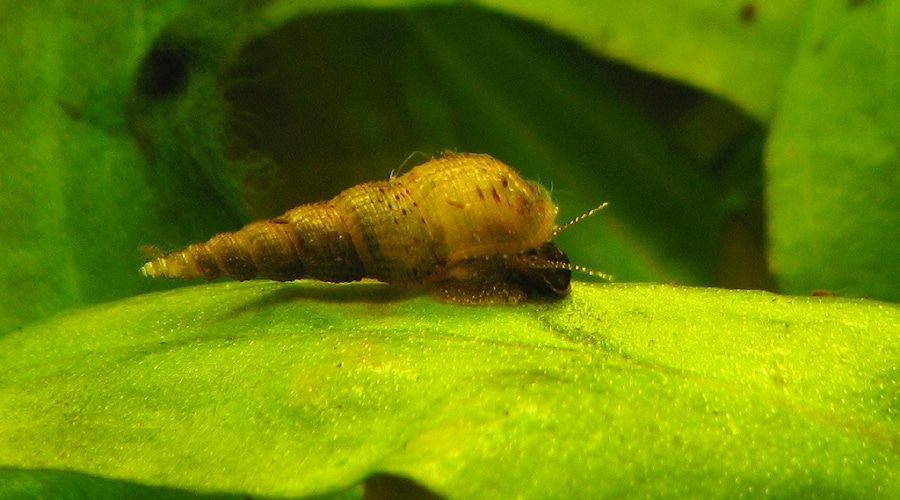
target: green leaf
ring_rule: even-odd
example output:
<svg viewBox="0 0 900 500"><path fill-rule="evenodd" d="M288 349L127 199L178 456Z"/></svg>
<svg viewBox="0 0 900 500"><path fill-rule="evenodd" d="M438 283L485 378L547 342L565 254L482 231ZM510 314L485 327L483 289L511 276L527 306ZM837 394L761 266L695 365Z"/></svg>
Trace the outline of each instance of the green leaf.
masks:
<svg viewBox="0 0 900 500"><path fill-rule="evenodd" d="M0 47L0 103L4 109L0 134L0 276L0 334L67 308L141 293L162 287L143 278L134 270L141 264L140 245L188 243L186 226L209 234L238 225L240 217L223 208L223 197L207 174L196 170L218 165L209 140L215 129L210 123L211 79L195 78L189 81L190 94L208 111L200 123L189 112L175 117L196 102L144 102L137 91L140 69L155 42L166 43L166 36L156 39L170 21L185 9L176 2L140 8L124 3L95 2L66 8L67 2L40 1L27 4L9 3L3 7L2 37L9 42ZM191 44L197 66L208 63L226 40L203 27L225 22L210 16L192 24L192 32L202 32L205 45ZM184 147L161 152L138 140L162 121L169 135L177 135Z"/></svg>
<svg viewBox="0 0 900 500"><path fill-rule="evenodd" d="M640 3L610 2L480 0L475 3L489 9L534 22L570 36L596 52L659 74L695 85L729 98L758 118L771 117L778 96L777 91L793 57L795 31L803 15L805 3L798 1L734 3L711 0L676 1L658 0ZM303 0L282 0L268 3L259 13L261 18L275 24L319 9L320 4ZM440 5L448 2L399 0L391 1L356 0L329 2L331 6L379 6Z"/></svg>
<svg viewBox="0 0 900 500"><path fill-rule="evenodd" d="M198 499L221 500L245 500L247 495L227 494L203 494L191 491L140 484L132 482L92 476L77 473L60 471L8 469L0 468L0 499L44 499L63 500L104 499L154 500L158 499L175 500L194 500ZM338 494L331 498L339 498Z"/></svg>
<svg viewBox="0 0 900 500"><path fill-rule="evenodd" d="M384 285L248 282L205 285L144 296L65 315L0 339L0 465L29 470L72 470L95 476L188 490L279 496L300 496L341 492L377 473L408 477L432 491L449 497L510 496L525 492L534 497L601 496L627 492L659 496L734 497L740 495L889 497L898 495L900 459L896 449L900 403L900 308L875 301L786 297L763 293L653 285L575 285L571 297L559 303L506 307L452 307Z"/></svg>
<svg viewBox="0 0 900 500"><path fill-rule="evenodd" d="M897 151L900 134L900 74L896 54L900 41L895 25L900 17L900 2L814 2L800 35L797 58L786 78L781 105L773 126L767 150L769 218L771 265L786 292L825 288L861 296L866 295L895 301L900 300L900 247L895 240L900 231L900 162Z"/></svg>

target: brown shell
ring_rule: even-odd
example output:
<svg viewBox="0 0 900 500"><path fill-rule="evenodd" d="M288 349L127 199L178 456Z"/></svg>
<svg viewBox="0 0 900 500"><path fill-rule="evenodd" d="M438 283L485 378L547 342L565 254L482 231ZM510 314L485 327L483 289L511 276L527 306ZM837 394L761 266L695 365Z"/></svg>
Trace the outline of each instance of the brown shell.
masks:
<svg viewBox="0 0 900 500"><path fill-rule="evenodd" d="M507 165L485 154L447 154L415 167L406 174L383 181L372 181L348 188L329 201L298 206L277 218L253 222L236 232L218 234L206 242L147 261L141 272L150 277L213 279L224 275L243 280L259 276L282 281L309 278L335 283L369 278L400 285L428 285L436 288L435 295L454 302L517 302L533 295L545 295L539 289L554 290L546 295L565 295L571 271L558 265L569 261L551 241L557 209L545 188L522 179Z"/></svg>

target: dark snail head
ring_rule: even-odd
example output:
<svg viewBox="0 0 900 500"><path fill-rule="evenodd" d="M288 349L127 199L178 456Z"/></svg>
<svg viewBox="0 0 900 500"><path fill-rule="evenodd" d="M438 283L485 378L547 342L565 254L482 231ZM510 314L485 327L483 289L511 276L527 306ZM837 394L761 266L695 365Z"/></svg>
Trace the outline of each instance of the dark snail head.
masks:
<svg viewBox="0 0 900 500"><path fill-rule="evenodd" d="M572 273L568 257L554 242L546 242L540 246L522 253L510 258L508 279L512 282L516 283L532 298L562 298L569 293Z"/></svg>

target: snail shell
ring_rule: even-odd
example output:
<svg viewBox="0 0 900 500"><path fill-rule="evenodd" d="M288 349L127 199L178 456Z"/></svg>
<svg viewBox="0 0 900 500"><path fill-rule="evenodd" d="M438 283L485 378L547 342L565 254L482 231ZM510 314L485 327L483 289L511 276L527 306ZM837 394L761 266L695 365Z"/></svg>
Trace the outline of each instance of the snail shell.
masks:
<svg viewBox="0 0 900 500"><path fill-rule="evenodd" d="M445 154L390 180L366 182L346 189L331 200L299 206L276 218L253 222L234 233L221 233L204 242L146 261L141 272L149 277L214 279L226 275L242 281L258 276L281 281L309 278L332 282L345 282L370 278L397 285L423 285L432 287L434 295L450 302L518 302L533 296L559 296L567 294L571 274L565 254L551 241L557 209L545 188L524 180L503 162L483 154Z"/></svg>

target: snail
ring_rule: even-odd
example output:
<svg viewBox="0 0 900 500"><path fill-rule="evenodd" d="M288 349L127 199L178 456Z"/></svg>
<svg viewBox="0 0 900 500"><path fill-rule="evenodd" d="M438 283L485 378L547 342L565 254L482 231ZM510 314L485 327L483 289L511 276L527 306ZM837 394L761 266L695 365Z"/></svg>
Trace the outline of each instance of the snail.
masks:
<svg viewBox="0 0 900 500"><path fill-rule="evenodd" d="M259 276L280 281L308 278L330 282L349 282L369 278L396 285L429 287L434 297L451 303L516 303L535 298L559 298L568 295L573 269L608 278L612 277L571 264L565 254L552 240L561 231L604 207L606 203L562 226L555 226L557 211L548 191L539 184L523 180L510 166L486 154L446 153L389 180L366 182L344 190L329 201L300 205L277 217L254 222L233 233L219 233L207 241L148 260L140 270L147 277L214 279L225 275L242 281Z"/></svg>

